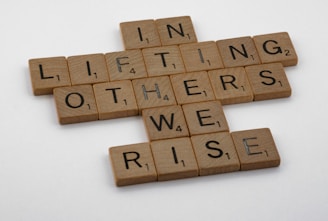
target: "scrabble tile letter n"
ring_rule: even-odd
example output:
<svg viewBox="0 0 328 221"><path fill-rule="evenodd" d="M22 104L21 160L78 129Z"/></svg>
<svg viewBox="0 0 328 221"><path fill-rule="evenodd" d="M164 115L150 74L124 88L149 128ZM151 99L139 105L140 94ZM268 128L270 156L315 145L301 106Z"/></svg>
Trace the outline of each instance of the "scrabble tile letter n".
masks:
<svg viewBox="0 0 328 221"><path fill-rule="evenodd" d="M176 45L188 43L192 43L197 42L197 38L194 29L190 16L180 16L182 17L177 17L158 19L155 21L160 36L161 42L163 46L168 45Z"/></svg>

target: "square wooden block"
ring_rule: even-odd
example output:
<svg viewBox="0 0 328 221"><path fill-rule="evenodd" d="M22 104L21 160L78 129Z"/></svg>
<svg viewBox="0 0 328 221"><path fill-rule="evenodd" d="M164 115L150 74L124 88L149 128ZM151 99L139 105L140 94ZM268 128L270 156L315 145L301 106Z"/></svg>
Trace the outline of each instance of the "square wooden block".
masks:
<svg viewBox="0 0 328 221"><path fill-rule="evenodd" d="M253 93L248 80L244 67L238 67L234 68L229 68L214 70L209 71L208 73L214 92L216 99L220 100L222 105L249 102L253 101Z"/></svg>
<svg viewBox="0 0 328 221"><path fill-rule="evenodd" d="M206 41L208 42L203 42L187 44L180 45L181 54L184 61L185 67L187 72L202 71L222 68L224 67L222 61L221 57L218 50L215 42L213 41Z"/></svg>
<svg viewBox="0 0 328 221"><path fill-rule="evenodd" d="M233 132L231 133L235 146L236 150L238 154L241 165L241 170L249 170L265 168L272 167L276 167L280 165L280 158L273 138L270 129L266 128L260 128L262 129L257 129L241 131Z"/></svg>
<svg viewBox="0 0 328 221"><path fill-rule="evenodd" d="M164 140L155 141L151 142L151 148L157 171L158 177L158 181L163 181L177 179L193 177L198 176L198 168L196 160L194 154L191 142L189 137L185 137L183 138L179 138Z"/></svg>
<svg viewBox="0 0 328 221"><path fill-rule="evenodd" d="M92 86L90 85L82 85L78 86L66 87L54 88L54 97L56 105L59 122L62 124L76 123L90 121L98 120L98 114L97 107Z"/></svg>
<svg viewBox="0 0 328 221"><path fill-rule="evenodd" d="M270 63L279 62L283 64L283 66L292 66L297 64L298 58L290 37L287 32L279 32L281 33L276 33L254 36L253 38L254 42L259 54L262 63Z"/></svg>
<svg viewBox="0 0 328 221"><path fill-rule="evenodd" d="M287 97L291 96L291 88L284 70L284 68L281 63L272 63L268 64L264 64L260 65L249 66L245 68L249 81L253 91L255 101Z"/></svg>
<svg viewBox="0 0 328 221"><path fill-rule="evenodd" d="M216 132L221 132L230 131L220 102L218 101L207 101L209 102L194 103L190 104L186 104L182 106L185 116L187 124L189 129L190 135L195 135Z"/></svg>
<svg viewBox="0 0 328 221"><path fill-rule="evenodd" d="M236 171L240 170L240 165L238 157L230 133L226 132L219 133L215 133L207 134L192 136L191 139L198 164L200 176L216 174Z"/></svg>
<svg viewBox="0 0 328 221"><path fill-rule="evenodd" d="M177 45L181 44L197 42L197 38L194 29L190 16L179 16L181 17L164 18L155 20L157 27L160 36L161 42L163 46L168 45Z"/></svg>
<svg viewBox="0 0 328 221"><path fill-rule="evenodd" d="M137 102L139 110L139 114L144 108L151 108L156 107L167 106L176 104L176 101L169 77L167 76L163 76L159 77L145 78L132 80L133 87L135 92Z"/></svg>
<svg viewBox="0 0 328 221"><path fill-rule="evenodd" d="M122 36L125 49L125 50L136 49L140 49L144 48L161 46L161 43L159 35L154 20L149 19L147 20L133 21L120 23L120 28Z"/></svg>
<svg viewBox="0 0 328 221"><path fill-rule="evenodd" d="M124 81L119 81L109 82L94 84L93 87L99 114L99 120L132 116L138 115L138 108L135 97L134 92L131 81L127 80L122 80Z"/></svg>
<svg viewBox="0 0 328 221"><path fill-rule="evenodd" d="M260 59L253 41L251 37L247 36L248 37L243 37L221 40L217 41L217 45L219 49L225 67L238 67L256 64L260 64Z"/></svg>
<svg viewBox="0 0 328 221"><path fill-rule="evenodd" d="M53 89L57 87L70 86L71 84L67 63L66 57L50 57L52 58L47 58L29 59L29 66L30 74L33 90L34 95L40 95L51 94L53 93Z"/></svg>
<svg viewBox="0 0 328 221"><path fill-rule="evenodd" d="M183 61L181 56L180 51L178 46L167 46L163 47L160 47L144 49L142 51L148 75L149 76L172 75L170 74L184 73L185 69Z"/></svg>
<svg viewBox="0 0 328 221"><path fill-rule="evenodd" d="M106 62L109 74L109 77L110 81L114 81L121 80L141 78L147 77L147 74L141 50L130 50L126 51L114 52L105 54Z"/></svg>
<svg viewBox="0 0 328 221"><path fill-rule="evenodd" d="M189 136L189 132L184 116L181 106L174 105L172 106L162 107L156 108L152 108L143 110L142 115L144 121L148 136L150 140L155 140L172 138Z"/></svg>
<svg viewBox="0 0 328 221"><path fill-rule="evenodd" d="M109 148L109 153L116 184L118 186L124 186L128 185L144 183L157 181L157 174L149 143L139 143L130 145L118 146Z"/></svg>
<svg viewBox="0 0 328 221"><path fill-rule="evenodd" d="M71 56L67 58L69 70L71 78L72 85L91 84L109 81L108 73L105 59L104 54L91 54L87 55L83 55Z"/></svg>
<svg viewBox="0 0 328 221"><path fill-rule="evenodd" d="M213 100L215 99L213 91L210 85L210 81L206 71L196 72L179 74L170 76L172 85L178 104L194 103L197 102Z"/></svg>

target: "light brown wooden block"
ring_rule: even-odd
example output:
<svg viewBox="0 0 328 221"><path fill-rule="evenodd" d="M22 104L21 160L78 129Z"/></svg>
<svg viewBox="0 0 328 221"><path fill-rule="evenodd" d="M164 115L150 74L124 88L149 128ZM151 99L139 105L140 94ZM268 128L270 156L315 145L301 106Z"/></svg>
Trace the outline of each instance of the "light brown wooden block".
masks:
<svg viewBox="0 0 328 221"><path fill-rule="evenodd" d="M106 65L105 58L103 54L90 54L88 55L83 55L71 56L67 58L72 85L91 84L109 81L108 73Z"/></svg>
<svg viewBox="0 0 328 221"><path fill-rule="evenodd" d="M164 47L160 47L144 49L142 51L148 75L148 76L152 76L169 75L174 74L181 73L185 72L185 69L183 61L178 46L166 46Z"/></svg>
<svg viewBox="0 0 328 221"><path fill-rule="evenodd" d="M236 171L240 170L240 164L230 133L226 132L219 133L215 133L200 135L192 136L191 139L193 146L199 169L199 173L201 176L206 175L216 174Z"/></svg>
<svg viewBox="0 0 328 221"><path fill-rule="evenodd" d="M155 77L138 79L132 80L132 82L139 110L139 114L144 108L149 108L165 106L172 105L176 104L176 100L171 84L170 80L168 76L163 76L159 77Z"/></svg>
<svg viewBox="0 0 328 221"><path fill-rule="evenodd" d="M29 59L29 66L30 74L33 90L34 95L39 95L52 94L54 88L59 87L66 86L70 86L71 84L69 73L67 65L67 61L65 57L50 57L52 58L47 58Z"/></svg>
<svg viewBox="0 0 328 221"><path fill-rule="evenodd" d="M123 186L150 182L157 181L157 174L149 143L139 143L130 145L118 146L109 148L109 153L116 184L118 186Z"/></svg>
<svg viewBox="0 0 328 221"><path fill-rule="evenodd" d="M182 106L185 116L187 124L189 129L190 135L194 135L201 134L216 132L221 132L230 131L220 102L218 101L207 101L209 102L194 103L190 104L186 104Z"/></svg>
<svg viewBox="0 0 328 221"><path fill-rule="evenodd" d="M262 63L270 63L279 62L283 64L283 66L289 66L296 65L298 61L298 58L290 37L287 32L279 32L281 33L276 33L254 36L253 38L254 42L259 54Z"/></svg>
<svg viewBox="0 0 328 221"><path fill-rule="evenodd" d="M128 22L124 22L120 23L120 27L124 45L125 49L125 50L134 49L140 49L144 48L161 46L161 43L159 35L154 20L149 19L149 20L132 21Z"/></svg>
<svg viewBox="0 0 328 221"><path fill-rule="evenodd" d="M198 168L196 160L194 154L191 142L189 137L185 137L183 138L179 138L164 140L155 141L151 142L151 148L156 167L157 172L158 176L158 181L163 181L177 179L193 177L198 176Z"/></svg>
<svg viewBox="0 0 328 221"><path fill-rule="evenodd" d="M143 110L142 115L145 125L149 139L150 140L155 140L172 138L189 136L189 132L184 116L181 106L174 105L172 106L153 108Z"/></svg>
<svg viewBox="0 0 328 221"><path fill-rule="evenodd" d="M92 85L81 85L79 86L66 87L54 88L54 95L57 111L59 122L62 124L76 123L90 121L98 120L98 113L94 95Z"/></svg>
<svg viewBox="0 0 328 221"><path fill-rule="evenodd" d="M190 16L181 16L179 17L166 18L158 19L155 21L157 26L161 41L161 42L163 46L168 45L176 45L180 44L197 42L197 38L194 29Z"/></svg>
<svg viewBox="0 0 328 221"><path fill-rule="evenodd" d="M187 72L201 71L205 70L209 70L223 68L223 63L215 42L213 41L206 41L208 42L203 42L187 44L180 45L181 54L184 61L185 67Z"/></svg>
<svg viewBox="0 0 328 221"><path fill-rule="evenodd" d="M127 80L118 81L95 84L93 86L100 120L105 119L110 119L124 117L133 116L138 115L138 109L131 81Z"/></svg>
<svg viewBox="0 0 328 221"><path fill-rule="evenodd" d="M281 63L272 63L268 64L257 65L245 67L246 72L251 86L253 91L255 101L287 97L291 96L291 88L289 84L288 80L283 67Z"/></svg>
<svg viewBox="0 0 328 221"><path fill-rule="evenodd" d="M241 170L248 170L264 168L272 167L276 167L280 165L280 158L273 138L271 132L268 128L263 128L261 129L257 129L241 131L233 132L231 133L235 146L236 150L238 154L241 165Z"/></svg>
<svg viewBox="0 0 328 221"><path fill-rule="evenodd" d="M219 49L225 67L238 67L256 64L260 64L260 60L256 49L253 41L251 37L247 36L248 37L243 37L221 40L217 41L217 45Z"/></svg>
<svg viewBox="0 0 328 221"><path fill-rule="evenodd" d="M220 100L222 105L229 104L233 104L253 101L253 93L248 80L244 67L237 67L235 68L229 68L214 70L209 71L208 73L213 89L216 99Z"/></svg>
<svg viewBox="0 0 328 221"><path fill-rule="evenodd" d="M141 50L130 50L126 51L114 52L105 54L106 62L108 70L109 76L110 81L114 81L121 80L141 78L147 77L147 74Z"/></svg>
<svg viewBox="0 0 328 221"><path fill-rule="evenodd" d="M210 85L210 82L206 70L201 72L196 72L179 74L170 76L172 85L178 104L194 103L197 102L213 100L215 99L214 94Z"/></svg>

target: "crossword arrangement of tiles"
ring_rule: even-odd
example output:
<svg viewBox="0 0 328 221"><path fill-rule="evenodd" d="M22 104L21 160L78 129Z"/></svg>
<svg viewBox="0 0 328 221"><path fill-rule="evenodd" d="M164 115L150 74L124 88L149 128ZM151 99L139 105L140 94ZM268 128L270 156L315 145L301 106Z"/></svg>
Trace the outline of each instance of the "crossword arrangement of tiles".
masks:
<svg viewBox="0 0 328 221"><path fill-rule="evenodd" d="M29 66L34 95L54 94L59 122L65 124L142 115L150 142L118 146L109 148L110 159L117 186L121 186L156 181L161 181L229 172L280 166L280 158L270 129L264 128L230 132L223 110L221 105L287 97L291 96L291 89L283 67L297 65L298 58L288 33L284 32L235 38L215 41L198 42L190 16L125 22L119 24L125 48L124 51L64 57L29 59Z"/></svg>

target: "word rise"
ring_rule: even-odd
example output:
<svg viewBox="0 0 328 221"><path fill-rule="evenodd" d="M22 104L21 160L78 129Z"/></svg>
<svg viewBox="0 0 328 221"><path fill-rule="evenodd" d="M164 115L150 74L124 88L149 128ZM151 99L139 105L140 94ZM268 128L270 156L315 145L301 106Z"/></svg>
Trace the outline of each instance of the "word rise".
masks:
<svg viewBox="0 0 328 221"><path fill-rule="evenodd" d="M116 52L81 55L66 57L57 57L30 59L29 64L32 86L35 95L54 94L59 122L65 124L142 115L150 142L109 148L109 151L117 186L148 182L158 180L166 180L218 173L278 166L281 161L269 129L257 129L230 133L223 111L222 105L287 97L291 96L291 88L283 67L297 65L298 59L288 32L283 32L213 41L198 42L190 16L177 17L126 22L120 23L120 28L125 50Z"/></svg>

